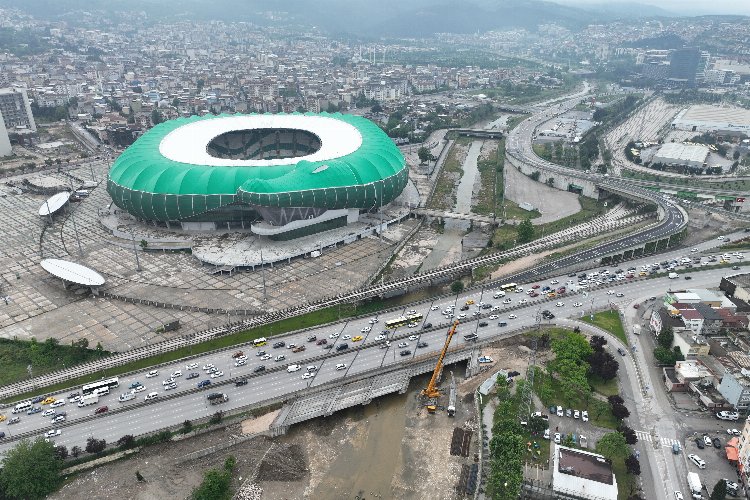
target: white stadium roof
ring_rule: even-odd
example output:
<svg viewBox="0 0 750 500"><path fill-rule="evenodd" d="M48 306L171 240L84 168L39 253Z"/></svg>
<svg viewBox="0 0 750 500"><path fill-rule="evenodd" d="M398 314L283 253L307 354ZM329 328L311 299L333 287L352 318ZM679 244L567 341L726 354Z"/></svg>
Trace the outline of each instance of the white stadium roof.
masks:
<svg viewBox="0 0 750 500"><path fill-rule="evenodd" d="M321 116L299 115L267 115L243 115L196 121L179 127L166 135L159 145L159 153L166 158L181 163L211 166L232 166L243 167L283 165L293 165L303 160L312 162L330 160L351 154L359 149L362 143L362 137L356 127L337 119ZM281 129L302 130L317 136L322 144L319 150L307 156L268 160L235 160L211 156L207 151L207 145L215 138L228 132L255 129Z"/></svg>
<svg viewBox="0 0 750 500"><path fill-rule="evenodd" d="M76 263L59 259L46 259L41 261L40 265L48 272L54 276L66 281L86 286L100 286L105 283L105 279L97 272L92 269Z"/></svg>
<svg viewBox="0 0 750 500"><path fill-rule="evenodd" d="M40 207L38 212L40 216L47 216L56 212L62 208L69 200L70 196L70 192L64 191L54 195L46 200Z"/></svg>

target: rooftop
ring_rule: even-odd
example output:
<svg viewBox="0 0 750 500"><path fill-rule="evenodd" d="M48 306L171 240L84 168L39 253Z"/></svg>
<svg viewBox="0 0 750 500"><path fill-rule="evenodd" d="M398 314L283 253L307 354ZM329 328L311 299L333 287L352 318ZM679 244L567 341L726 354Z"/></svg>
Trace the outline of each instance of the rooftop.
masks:
<svg viewBox="0 0 750 500"><path fill-rule="evenodd" d="M555 445L555 466L553 470L553 488L557 492L575 493L579 495L588 495L584 498L617 499L617 486L615 477L610 464L603 456L589 452Z"/></svg>
<svg viewBox="0 0 750 500"><path fill-rule="evenodd" d="M665 158L680 161L690 161L699 163L703 163L706 159L709 152L709 148L705 146L683 144L681 143L666 143L660 147L655 156L655 162L657 158Z"/></svg>
<svg viewBox="0 0 750 500"><path fill-rule="evenodd" d="M709 368L700 361L696 360L688 360L684 361L678 361L675 365L675 372L678 372L685 379L694 380L712 376L713 374Z"/></svg>
<svg viewBox="0 0 750 500"><path fill-rule="evenodd" d="M685 121L715 123L726 123L738 125L750 125L750 111L742 108L713 106L705 105L694 105L689 107L685 113L680 117L679 121Z"/></svg>

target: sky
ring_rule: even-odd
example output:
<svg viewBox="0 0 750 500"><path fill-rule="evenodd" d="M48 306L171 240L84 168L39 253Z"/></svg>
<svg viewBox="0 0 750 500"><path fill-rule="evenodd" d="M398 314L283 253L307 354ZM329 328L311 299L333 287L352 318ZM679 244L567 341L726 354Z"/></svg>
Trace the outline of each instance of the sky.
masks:
<svg viewBox="0 0 750 500"><path fill-rule="evenodd" d="M650 5L654 5L669 11L691 15L714 14L729 14L750 15L750 1L746 0L634 0L635 2ZM567 5L604 4L607 0L552 0L556 3Z"/></svg>

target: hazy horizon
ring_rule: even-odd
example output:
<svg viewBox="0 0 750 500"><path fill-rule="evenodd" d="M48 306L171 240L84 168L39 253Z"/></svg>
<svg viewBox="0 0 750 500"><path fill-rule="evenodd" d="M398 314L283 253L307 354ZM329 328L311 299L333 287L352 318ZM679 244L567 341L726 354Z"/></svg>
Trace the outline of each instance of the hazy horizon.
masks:
<svg viewBox="0 0 750 500"><path fill-rule="evenodd" d="M705 0L632 0L632 3L638 3L653 6L679 14L692 15L724 15L733 14L750 16L750 1L743 4L737 0L712 0L710 3ZM582 6L594 4L607 4L606 0L551 0L554 2L562 5L577 6ZM628 3L628 0L622 0L623 3Z"/></svg>

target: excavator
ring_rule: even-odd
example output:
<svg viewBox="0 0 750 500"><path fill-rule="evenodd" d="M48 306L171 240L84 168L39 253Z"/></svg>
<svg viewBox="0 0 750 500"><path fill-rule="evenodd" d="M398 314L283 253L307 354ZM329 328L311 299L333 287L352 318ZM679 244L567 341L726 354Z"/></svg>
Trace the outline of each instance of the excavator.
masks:
<svg viewBox="0 0 750 500"><path fill-rule="evenodd" d="M435 413L437 407L436 403L441 394L437 387L437 382L442 370L444 360L452 338L456 331L459 321L455 320L448 332L444 346L439 356L431 378L426 388L421 393L427 400L426 407L429 413Z"/></svg>

